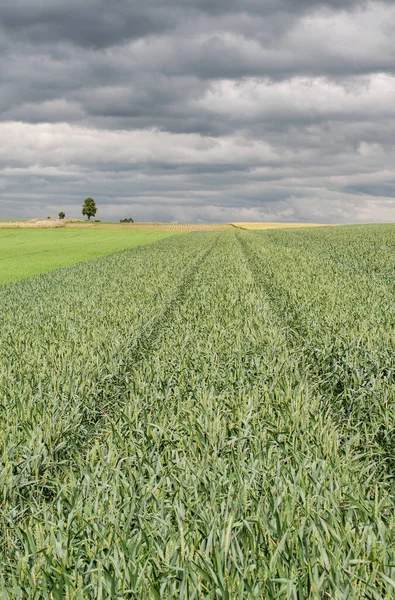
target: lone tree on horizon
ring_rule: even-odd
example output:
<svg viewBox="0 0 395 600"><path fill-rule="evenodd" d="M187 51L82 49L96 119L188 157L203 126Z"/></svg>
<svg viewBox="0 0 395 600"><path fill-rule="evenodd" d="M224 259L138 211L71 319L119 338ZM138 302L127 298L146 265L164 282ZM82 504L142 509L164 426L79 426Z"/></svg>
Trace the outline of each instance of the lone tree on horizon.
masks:
<svg viewBox="0 0 395 600"><path fill-rule="evenodd" d="M59 211L59 219L64 219L66 215L65 214L62 210L60 213Z"/></svg>
<svg viewBox="0 0 395 600"><path fill-rule="evenodd" d="M84 204L82 210L82 214L86 216L87 216L88 220L96 215L97 209L96 204L94 199L90 197L89 197L85 199Z"/></svg>

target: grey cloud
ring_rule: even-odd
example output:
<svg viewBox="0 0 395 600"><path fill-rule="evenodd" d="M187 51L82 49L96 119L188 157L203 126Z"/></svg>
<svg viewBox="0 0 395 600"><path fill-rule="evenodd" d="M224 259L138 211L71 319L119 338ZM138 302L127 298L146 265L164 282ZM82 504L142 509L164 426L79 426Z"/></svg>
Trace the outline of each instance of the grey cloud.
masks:
<svg viewBox="0 0 395 600"><path fill-rule="evenodd" d="M345 187L344 191L348 193L355 194L363 194L361 195L384 197L391 198L389 197L395 198L395 177L393 182L382 183L372 184L366 184L354 185Z"/></svg>
<svg viewBox="0 0 395 600"><path fill-rule="evenodd" d="M38 0L12 0L2 3L0 10L0 19L4 30L10 33L19 40L27 40L40 43L44 41L55 42L61 39L85 47L102 47L128 39L138 38L164 30L171 25L171 14L153 2L133 2L118 0L111 2L92 0L86 0L82 3L78 0L47 0L42 2Z"/></svg>
<svg viewBox="0 0 395 600"><path fill-rule="evenodd" d="M320 6L328 6L332 8L351 8L362 5L358 0L346 3L342 0L323 1L319 2L312 0L298 0L297 3L291 0L246 0L242 2L225 0L197 0L169 1L165 5L154 0L146 0L142 2L134 0L119 0L109 3L105 0L86 0L82 3L78 0L6 0L0 6L0 21L5 29L20 39L42 42L43 39L53 42L61 39L86 47L104 47L128 39L139 38L173 28L174 21L190 17L195 13L202 13L215 18L228 14L245 14L259 16L265 16L285 12L296 13Z"/></svg>
<svg viewBox="0 0 395 600"><path fill-rule="evenodd" d="M158 1L105 0L6 0L0 4L0 131L3 143L0 149L0 216L29 216L56 210L58 200L66 211L78 214L78 198L96 194L104 218L121 217L133 210L138 218L181 220L308 220L336 222L385 219L394 208L395 120L395 6L393 2L286 0L170 0L165 4Z"/></svg>

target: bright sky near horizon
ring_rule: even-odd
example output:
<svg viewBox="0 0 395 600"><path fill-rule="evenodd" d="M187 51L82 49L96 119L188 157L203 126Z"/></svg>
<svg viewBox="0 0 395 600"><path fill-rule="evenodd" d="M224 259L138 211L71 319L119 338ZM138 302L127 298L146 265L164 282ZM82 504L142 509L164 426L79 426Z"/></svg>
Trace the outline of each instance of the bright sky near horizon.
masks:
<svg viewBox="0 0 395 600"><path fill-rule="evenodd" d="M97 218L113 220L131 216L138 220L206 222L252 221L343 222L395 221L395 3L335 0L166 0L116 0L2 0L0 10L0 217L26 218L52 215L64 210L68 216L80 216L83 198L93 195L99 207Z"/></svg>

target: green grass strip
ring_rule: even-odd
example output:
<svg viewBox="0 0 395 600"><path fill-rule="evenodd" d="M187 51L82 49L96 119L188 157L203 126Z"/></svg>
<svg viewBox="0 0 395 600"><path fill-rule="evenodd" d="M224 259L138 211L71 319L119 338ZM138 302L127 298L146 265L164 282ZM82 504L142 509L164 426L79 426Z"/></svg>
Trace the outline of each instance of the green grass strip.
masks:
<svg viewBox="0 0 395 600"><path fill-rule="evenodd" d="M56 269L117 252L126 249L153 243L180 233L151 231L126 231L95 229L50 229L46 230L0 229L0 285L11 283L48 272Z"/></svg>

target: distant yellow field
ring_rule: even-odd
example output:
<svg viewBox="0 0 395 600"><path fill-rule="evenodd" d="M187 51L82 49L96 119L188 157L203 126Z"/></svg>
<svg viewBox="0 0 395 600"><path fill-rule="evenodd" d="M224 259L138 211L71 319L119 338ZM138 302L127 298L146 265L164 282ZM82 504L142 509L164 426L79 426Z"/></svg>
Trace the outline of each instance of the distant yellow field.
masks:
<svg viewBox="0 0 395 600"><path fill-rule="evenodd" d="M70 219L30 219L32 220L21 222L0 222L0 229L15 229L70 228L77 228L109 230L119 230L124 231L128 230L137 231L181 232L231 230L233 227L229 224L209 224L144 222L132 223L117 223L95 222L81 221Z"/></svg>
<svg viewBox="0 0 395 600"><path fill-rule="evenodd" d="M324 226L324 224L293 223L285 223L263 222L232 222L231 225L238 228L249 230L264 230L268 229L289 228L312 227L317 227Z"/></svg>
<svg viewBox="0 0 395 600"><path fill-rule="evenodd" d="M169 232L180 232L205 231L232 230L232 225L228 224L204 224L182 223L159 223L149 222L127 223L100 223L78 222L71 222L66 224L66 228L88 228L114 230L147 230Z"/></svg>
<svg viewBox="0 0 395 600"><path fill-rule="evenodd" d="M46 229L51 228L55 228L64 227L65 223L59 219L33 219L28 221L0 221L0 229L40 229L44 228Z"/></svg>

